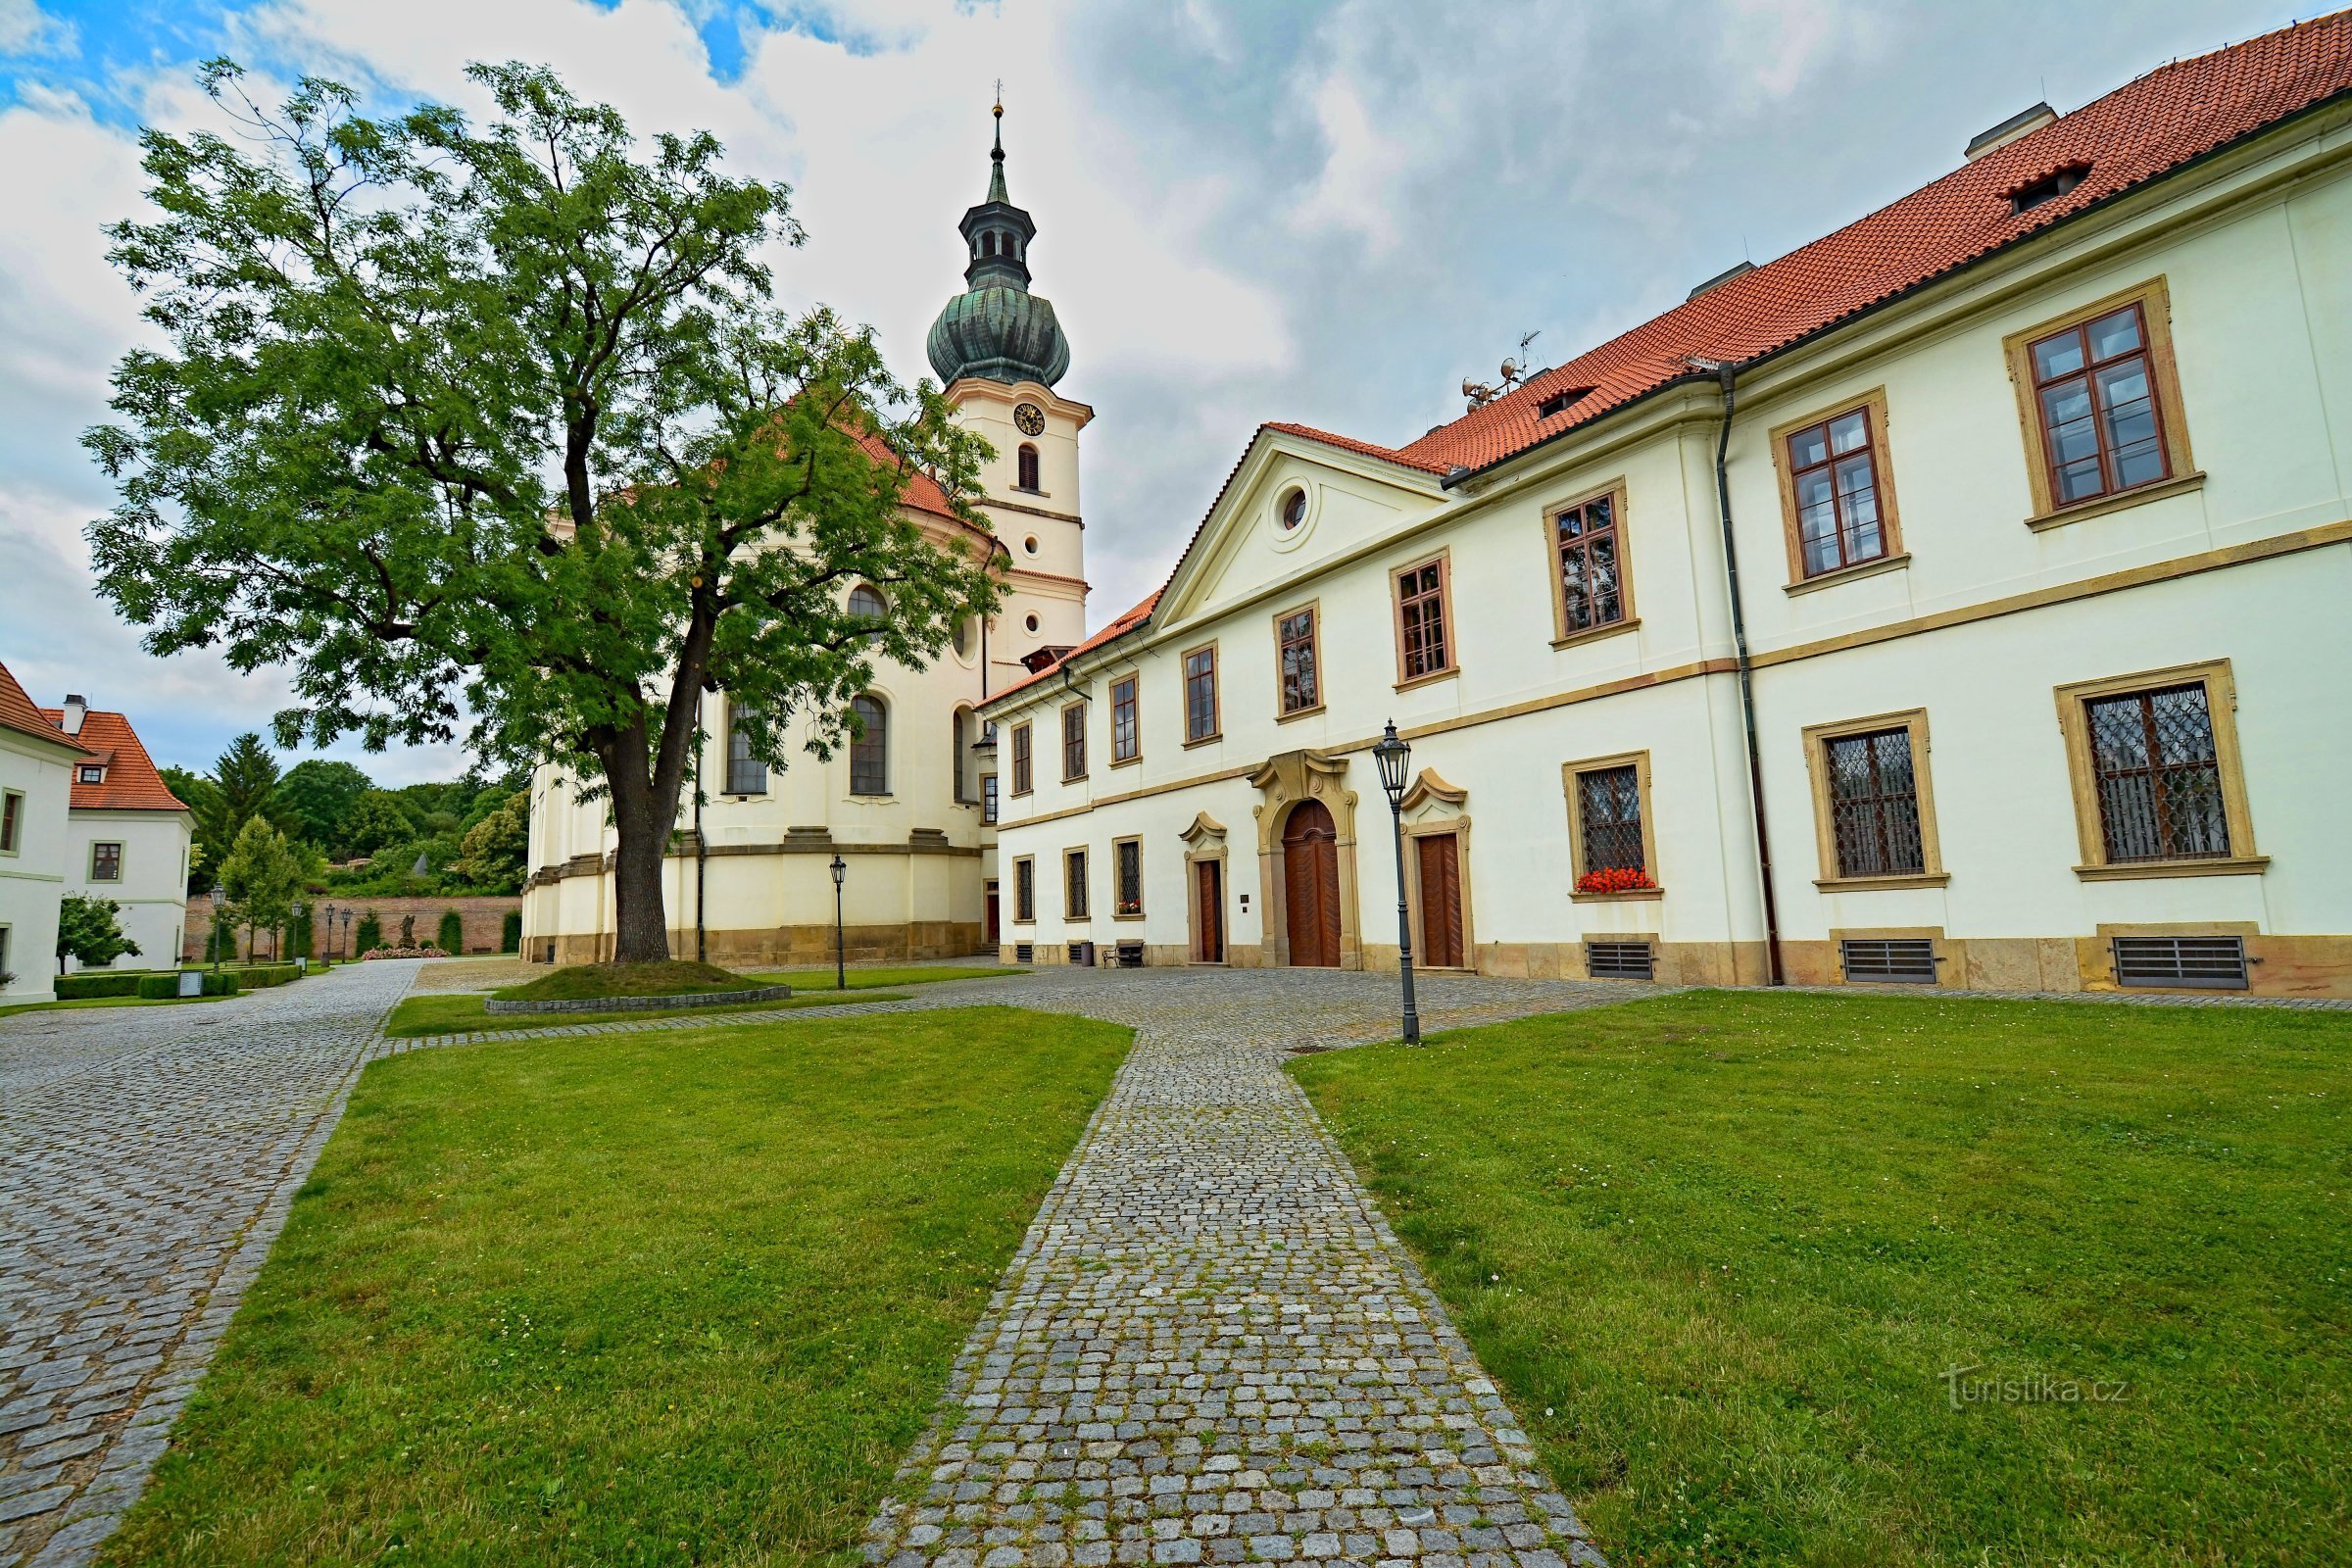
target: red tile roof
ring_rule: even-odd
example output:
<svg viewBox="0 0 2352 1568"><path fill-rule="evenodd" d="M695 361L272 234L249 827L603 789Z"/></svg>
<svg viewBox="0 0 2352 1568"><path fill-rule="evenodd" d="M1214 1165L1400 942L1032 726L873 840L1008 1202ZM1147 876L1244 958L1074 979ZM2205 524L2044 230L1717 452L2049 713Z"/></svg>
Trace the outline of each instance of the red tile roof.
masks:
<svg viewBox="0 0 2352 1568"><path fill-rule="evenodd" d="M0 664L0 727L25 734L67 748L80 750L75 741L59 730L30 699L4 664Z"/></svg>
<svg viewBox="0 0 2352 1568"><path fill-rule="evenodd" d="M2352 12L2341 12L2208 54L2165 66L1821 239L1735 278L1398 449L1397 460L1447 468L1489 466L1691 373L1690 359L1744 362L1775 352L2316 105L2352 90ZM2072 191L2020 214L2012 211L2011 193L2064 168L2088 168ZM1555 390L1594 388L1564 413L1540 418L1538 406Z"/></svg>
<svg viewBox="0 0 2352 1568"><path fill-rule="evenodd" d="M2352 92L2352 12L2340 12L2156 70L1824 238L1732 279L1398 449L1294 424L1262 424L1207 511L1212 517L1259 436L1273 430L1437 474L1493 466L1697 372L1691 360L1748 362L1772 354L2306 110ZM2070 192L2020 213L2013 211L2010 195L2061 169L2085 170ZM1157 592L1071 653L1073 658L1141 624L1160 596ZM1539 413L1546 398L1570 389L1591 389L1547 418ZM1205 516L1177 565L1198 547L1208 523ZM1043 673L1004 689L1000 698L1044 678Z"/></svg>
<svg viewBox="0 0 2352 1568"><path fill-rule="evenodd" d="M105 777L100 784L81 783L77 763L69 804L75 809L184 811L190 809L172 795L123 713L88 710L76 738L97 761L105 763ZM52 724L62 717L61 710L44 709L39 710Z"/></svg>
<svg viewBox="0 0 2352 1568"><path fill-rule="evenodd" d="M994 693L987 701L992 704L1000 699L1048 679L1061 664L1106 644L1146 623L1161 593L1155 591L1143 601L1071 649L1060 659L1045 668Z"/></svg>

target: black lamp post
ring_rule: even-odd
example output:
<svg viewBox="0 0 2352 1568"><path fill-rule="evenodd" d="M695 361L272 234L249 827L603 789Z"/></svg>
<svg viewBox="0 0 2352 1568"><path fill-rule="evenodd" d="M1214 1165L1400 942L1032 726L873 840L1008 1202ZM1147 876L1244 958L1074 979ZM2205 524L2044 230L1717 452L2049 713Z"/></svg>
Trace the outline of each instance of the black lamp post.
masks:
<svg viewBox="0 0 2352 1568"><path fill-rule="evenodd" d="M1393 720L1387 722L1382 739L1371 748L1383 788L1391 805L1396 868L1400 969L1403 1012L1403 1041L1409 1045L1419 1045L1421 1037L1415 998L1401 842L1401 801L1405 791L1410 746L1399 738Z"/></svg>
<svg viewBox="0 0 2352 1568"><path fill-rule="evenodd" d="M302 932L307 936L307 928L303 924L306 917L306 907L303 901L297 900L292 903L289 930ZM276 956L281 962L284 956L281 952ZM298 949L304 944L297 942ZM298 956L306 956L298 953Z"/></svg>
<svg viewBox="0 0 2352 1568"><path fill-rule="evenodd" d="M837 988L846 991L846 956L844 942L842 892L848 867L846 862L837 853L830 861L829 870L836 889L836 931Z"/></svg>
<svg viewBox="0 0 2352 1568"><path fill-rule="evenodd" d="M349 956L349 934L355 912L348 906L343 909L341 917L343 940L338 943L338 956Z"/></svg>
<svg viewBox="0 0 2352 1568"><path fill-rule="evenodd" d="M323 906L326 952L319 956L323 963L331 963L334 954L334 936L337 907L330 903Z"/></svg>
<svg viewBox="0 0 2352 1568"><path fill-rule="evenodd" d="M210 891L210 900L213 911L213 920L210 935L210 940L214 956L214 972L219 973L220 965L220 922L224 900L223 889L217 882Z"/></svg>

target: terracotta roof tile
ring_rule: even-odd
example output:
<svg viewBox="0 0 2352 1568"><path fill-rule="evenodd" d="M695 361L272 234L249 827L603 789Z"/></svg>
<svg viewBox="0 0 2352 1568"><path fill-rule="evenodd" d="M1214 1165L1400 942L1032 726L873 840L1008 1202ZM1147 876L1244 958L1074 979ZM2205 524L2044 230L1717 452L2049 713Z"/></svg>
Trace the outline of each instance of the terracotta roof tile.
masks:
<svg viewBox="0 0 2352 1568"><path fill-rule="evenodd" d="M0 727L25 734L67 748L82 750L73 738L64 734L29 698L4 663L0 663Z"/></svg>
<svg viewBox="0 0 2352 1568"><path fill-rule="evenodd" d="M2352 88L2352 12L2342 12L2164 67L1821 239L1735 278L1398 449L1397 460L1447 468L1489 466L1692 372L1689 359L1746 362L1787 346ZM2057 170L2082 166L2087 171L2072 191L2018 214L2011 194ZM1540 417L1539 405L1555 390L1592 387L1565 413Z"/></svg>
<svg viewBox="0 0 2352 1568"><path fill-rule="evenodd" d="M88 710L76 740L105 767L105 780L96 784L82 783L77 764L69 804L75 809L183 811L190 809L171 793L124 713ZM39 710L52 724L62 716L62 710L43 709Z"/></svg>
<svg viewBox="0 0 2352 1568"><path fill-rule="evenodd" d="M1160 596L1160 591L1154 591L1152 595L1068 651L1062 658L1041 670L996 692L987 700L990 704L1048 679L1063 664L1140 627L1147 622Z"/></svg>

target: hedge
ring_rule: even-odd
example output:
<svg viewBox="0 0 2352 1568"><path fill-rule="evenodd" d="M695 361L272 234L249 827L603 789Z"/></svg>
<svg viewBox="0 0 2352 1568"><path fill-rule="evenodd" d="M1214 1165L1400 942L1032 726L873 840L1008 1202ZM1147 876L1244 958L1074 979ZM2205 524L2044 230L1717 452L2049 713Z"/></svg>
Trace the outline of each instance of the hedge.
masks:
<svg viewBox="0 0 2352 1568"><path fill-rule="evenodd" d="M178 996L178 974L161 974L140 977L136 993L141 999L154 1000L172 999ZM236 995L240 989L238 973L232 972L207 972L201 974L201 994L207 996Z"/></svg>
<svg viewBox="0 0 2352 1568"><path fill-rule="evenodd" d="M56 977L55 992L59 1000L78 1000L112 997L126 997L138 995L143 974L136 972L86 971Z"/></svg>
<svg viewBox="0 0 2352 1568"><path fill-rule="evenodd" d="M501 952L510 954L518 953L521 939L522 919L520 910L507 910L503 916L501 934Z"/></svg>
<svg viewBox="0 0 2352 1568"><path fill-rule="evenodd" d="M452 908L444 911L439 922L436 945L453 955L465 952L464 922L462 914L458 909Z"/></svg>
<svg viewBox="0 0 2352 1568"><path fill-rule="evenodd" d="M361 918L352 945L352 952L363 954L384 946L384 937L381 921L375 909L368 909Z"/></svg>
<svg viewBox="0 0 2352 1568"><path fill-rule="evenodd" d="M234 972L244 989L270 988L288 984L300 977L302 971L294 963L246 966Z"/></svg>

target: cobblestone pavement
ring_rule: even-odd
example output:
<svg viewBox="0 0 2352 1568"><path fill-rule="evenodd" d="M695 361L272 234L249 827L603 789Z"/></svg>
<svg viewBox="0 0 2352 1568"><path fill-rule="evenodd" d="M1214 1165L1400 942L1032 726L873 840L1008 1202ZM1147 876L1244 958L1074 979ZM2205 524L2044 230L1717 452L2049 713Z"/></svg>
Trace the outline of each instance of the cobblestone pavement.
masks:
<svg viewBox="0 0 2352 1568"><path fill-rule="evenodd" d="M245 1288L259 1268L362 1063L391 1048L377 1034L382 1016L408 986L416 962L377 960L225 1002L169 1007L72 1009L27 1013L0 1022L0 1211L7 1215L0 1258L0 1563L55 1568L85 1562L137 1494Z"/></svg>
<svg viewBox="0 0 2352 1568"><path fill-rule="evenodd" d="M956 992L1132 1024L1138 1041L956 1363L938 1422L906 1462L914 1502L886 1506L867 1534L866 1556L898 1568L1325 1560L1447 1568L1549 1568L1601 1562L1566 1499L1550 1489L1521 1429L1280 1063L1287 1053L1395 1034L1395 978L1306 971L1167 970L1098 976L1063 970ZM1423 987L1424 1018L1434 1028L1630 1000L1648 987L1446 979Z"/></svg>

